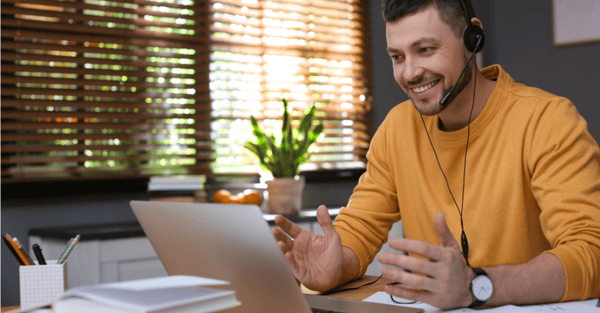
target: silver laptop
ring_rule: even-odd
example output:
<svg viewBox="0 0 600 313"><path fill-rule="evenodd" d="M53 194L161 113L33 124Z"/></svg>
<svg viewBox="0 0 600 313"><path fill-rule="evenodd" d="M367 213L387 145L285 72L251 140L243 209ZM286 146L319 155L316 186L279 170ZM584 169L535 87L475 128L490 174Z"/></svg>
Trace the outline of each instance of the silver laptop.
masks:
<svg viewBox="0 0 600 313"><path fill-rule="evenodd" d="M318 312L423 312L418 309L357 301L336 299L331 297L304 295L292 274L259 207L254 205L235 205L204 203L176 203L157 201L130 201L133 211L166 270L169 275L193 275L230 281L231 285L226 287L236 290L236 297L243 305L225 312L272 312L307 313L312 312L311 308L319 308Z"/></svg>

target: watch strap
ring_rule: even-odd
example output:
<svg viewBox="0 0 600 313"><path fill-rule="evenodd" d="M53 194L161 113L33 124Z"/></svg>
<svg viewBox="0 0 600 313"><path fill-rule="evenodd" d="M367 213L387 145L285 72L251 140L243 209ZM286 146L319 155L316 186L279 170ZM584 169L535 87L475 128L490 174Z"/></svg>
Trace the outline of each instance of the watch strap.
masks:
<svg viewBox="0 0 600 313"><path fill-rule="evenodd" d="M470 287L469 287L473 295L473 300L469 308L476 308L486 304L487 303L487 299L484 301L477 299L473 293L473 282L471 282ZM489 276L486 271L481 268L478 268L472 267L473 272L474 270L475 276L473 280L479 276L485 276L489 278Z"/></svg>

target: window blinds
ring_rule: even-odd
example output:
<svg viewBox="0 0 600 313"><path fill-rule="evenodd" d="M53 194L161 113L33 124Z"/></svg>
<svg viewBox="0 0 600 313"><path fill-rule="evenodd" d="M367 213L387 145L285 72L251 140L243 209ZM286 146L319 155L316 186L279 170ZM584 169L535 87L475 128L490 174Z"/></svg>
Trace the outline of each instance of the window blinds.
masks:
<svg viewBox="0 0 600 313"><path fill-rule="evenodd" d="M210 26L211 42L210 87L214 116L218 119L215 123L218 162L217 167L220 172L237 172L243 169L250 171L257 168L253 159L244 158L243 142L252 139L251 127L247 120L251 114L264 124L265 129L280 129L281 125L279 119L283 113L282 98L286 98L293 110L292 115L299 119L315 103L318 110L317 118L323 122L325 127L325 137L315 145L308 162L302 166L300 170L336 170L364 168L366 151L370 137L370 90L369 31L367 6L359 0L339 1L319 0L305 1L211 0L212 22Z"/></svg>
<svg viewBox="0 0 600 313"><path fill-rule="evenodd" d="M250 154L241 148L250 135L249 115L254 115L266 128L277 127L282 111L281 99L285 97L298 117L315 102L318 109L318 118L326 124L325 137L314 148L314 153L303 169L315 171L364 168L366 150L370 137L370 112L368 14L361 1L254 1L130 0L114 1L92 0L2 0L2 182L131 178L164 175L222 175L257 172L258 167Z"/></svg>

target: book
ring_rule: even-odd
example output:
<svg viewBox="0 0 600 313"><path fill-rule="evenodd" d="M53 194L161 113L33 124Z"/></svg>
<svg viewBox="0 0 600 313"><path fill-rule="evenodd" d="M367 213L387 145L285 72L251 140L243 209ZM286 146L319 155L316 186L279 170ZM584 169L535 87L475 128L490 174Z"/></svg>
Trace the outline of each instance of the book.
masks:
<svg viewBox="0 0 600 313"><path fill-rule="evenodd" d="M225 285L229 283L219 280L199 277L179 275L131 281L83 286L67 290L61 297L52 304L53 312L58 313L74 312L91 313L159 313L200 312L213 312L237 306L241 304L235 297L235 291L209 288L205 286Z"/></svg>

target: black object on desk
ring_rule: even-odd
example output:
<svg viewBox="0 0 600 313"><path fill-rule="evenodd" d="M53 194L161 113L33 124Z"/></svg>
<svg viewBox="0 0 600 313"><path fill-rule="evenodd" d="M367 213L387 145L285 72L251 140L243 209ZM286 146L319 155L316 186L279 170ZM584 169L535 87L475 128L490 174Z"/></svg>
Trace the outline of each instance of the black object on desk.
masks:
<svg viewBox="0 0 600 313"><path fill-rule="evenodd" d="M38 264L41 265L47 265L47 264L44 257L42 253L42 251L38 244L33 244L32 248L38 261Z"/></svg>

